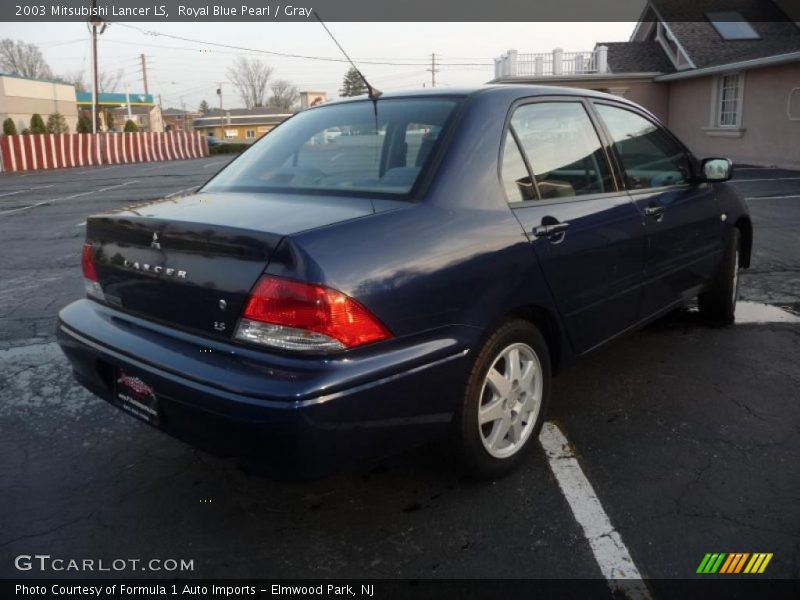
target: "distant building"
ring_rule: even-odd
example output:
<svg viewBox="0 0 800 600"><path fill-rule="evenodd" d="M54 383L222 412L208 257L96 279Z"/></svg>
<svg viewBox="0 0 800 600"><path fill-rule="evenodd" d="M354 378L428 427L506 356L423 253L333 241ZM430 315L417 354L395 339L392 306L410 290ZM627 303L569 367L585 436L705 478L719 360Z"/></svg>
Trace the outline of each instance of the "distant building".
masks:
<svg viewBox="0 0 800 600"><path fill-rule="evenodd" d="M32 115L36 113L40 114L46 123L50 114L59 113L64 116L70 132L74 132L78 121L78 111L76 107L76 96L75 89L72 85L49 81L32 79L0 73L0 122L10 117L14 120L18 133L29 127Z"/></svg>
<svg viewBox="0 0 800 600"><path fill-rule="evenodd" d="M130 93L114 93L100 92L98 96L99 117L101 130L105 131L109 129L106 117L107 112L113 113L113 129L121 131L128 119L128 102L130 105L130 112L131 118L138 126L141 131L158 132L164 132L164 127L160 107L155 103L152 94ZM92 101L92 92L76 92L77 108L91 119Z"/></svg>
<svg viewBox="0 0 800 600"><path fill-rule="evenodd" d="M294 114L281 109L267 108L254 108L252 109L231 109L220 112L217 108L209 114L195 119L193 123L193 128L207 135L212 135L222 140L232 142L250 142L256 140L270 131L276 126Z"/></svg>
<svg viewBox="0 0 800 600"><path fill-rule="evenodd" d="M192 130L194 121L198 118L203 117L202 113L195 111L189 111L173 108L162 109L162 116L165 131L175 131Z"/></svg>
<svg viewBox="0 0 800 600"><path fill-rule="evenodd" d="M327 94L323 91L300 91L300 99L301 109L306 109L317 105L327 101Z"/></svg>
<svg viewBox="0 0 800 600"><path fill-rule="evenodd" d="M800 168L800 10L794 0L698 0L679 2L668 0L649 0L629 41L599 44L588 52L565 52L559 49L543 54L519 54L514 49L495 60L495 82L559 85L604 91L621 96L643 105L665 122L699 156L725 156L742 163Z"/></svg>

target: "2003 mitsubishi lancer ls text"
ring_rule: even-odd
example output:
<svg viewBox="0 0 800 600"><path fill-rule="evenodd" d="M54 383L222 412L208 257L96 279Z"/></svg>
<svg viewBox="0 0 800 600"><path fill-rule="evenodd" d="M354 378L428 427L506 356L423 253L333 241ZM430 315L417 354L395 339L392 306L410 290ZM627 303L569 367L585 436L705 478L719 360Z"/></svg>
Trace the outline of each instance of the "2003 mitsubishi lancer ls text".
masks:
<svg viewBox="0 0 800 600"><path fill-rule="evenodd" d="M733 166L724 158L697 159L647 111L618 97L587 91L531 86L491 86L468 90L427 90L331 103L300 112L255 144L196 193L89 218L82 260L87 296L61 310L57 335L79 382L102 398L176 437L217 454L253 459L281 476L306 478L433 439L449 437L469 473L496 478L520 463L541 427L549 401L551 378L581 355L697 297L701 314L718 325L734 322L738 269L749 265L753 227L744 201L727 183Z"/></svg>

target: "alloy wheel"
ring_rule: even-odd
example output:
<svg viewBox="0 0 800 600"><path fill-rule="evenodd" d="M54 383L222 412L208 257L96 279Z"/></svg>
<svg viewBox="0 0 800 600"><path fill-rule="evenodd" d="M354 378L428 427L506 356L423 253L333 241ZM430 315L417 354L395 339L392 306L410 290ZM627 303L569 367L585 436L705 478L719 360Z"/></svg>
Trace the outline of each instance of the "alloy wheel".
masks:
<svg viewBox="0 0 800 600"><path fill-rule="evenodd" d="M508 458L520 450L529 439L541 409L543 382L541 364L534 350L525 343L515 343L508 346L499 353L486 374L482 388L479 406L478 425L483 446L490 455L496 458Z"/></svg>

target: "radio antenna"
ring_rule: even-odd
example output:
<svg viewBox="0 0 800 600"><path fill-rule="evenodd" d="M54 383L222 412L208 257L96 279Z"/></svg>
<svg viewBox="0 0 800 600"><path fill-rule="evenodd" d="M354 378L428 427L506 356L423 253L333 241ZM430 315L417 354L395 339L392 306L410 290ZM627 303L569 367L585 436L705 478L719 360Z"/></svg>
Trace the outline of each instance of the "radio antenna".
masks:
<svg viewBox="0 0 800 600"><path fill-rule="evenodd" d="M360 77L366 86L368 91L368 95L371 100L376 101L382 95L381 91L375 88L370 84L362 73L323 21L316 10L314 10L314 15L315 17L323 27L350 64Z"/></svg>

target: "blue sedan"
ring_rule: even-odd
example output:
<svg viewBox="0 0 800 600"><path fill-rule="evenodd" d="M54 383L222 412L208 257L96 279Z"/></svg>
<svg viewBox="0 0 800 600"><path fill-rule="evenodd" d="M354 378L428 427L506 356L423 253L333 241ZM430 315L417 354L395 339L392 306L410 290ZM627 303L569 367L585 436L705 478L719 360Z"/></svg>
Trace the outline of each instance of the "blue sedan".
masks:
<svg viewBox="0 0 800 600"><path fill-rule="evenodd" d="M710 322L722 326L734 321L739 268L749 266L753 227L744 201L730 185L731 163L723 158L698 159L646 110L619 97L587 91L533 86L491 86L467 90L427 90L325 104L299 113L252 146L193 195L88 218L82 264L87 296L61 310L57 336L79 382L123 411L185 441L218 454L238 456L274 475L303 479L438 438L449 438L468 472L480 477L499 477L521 462L541 428L550 397L551 378L579 357L697 297L701 314Z"/></svg>

